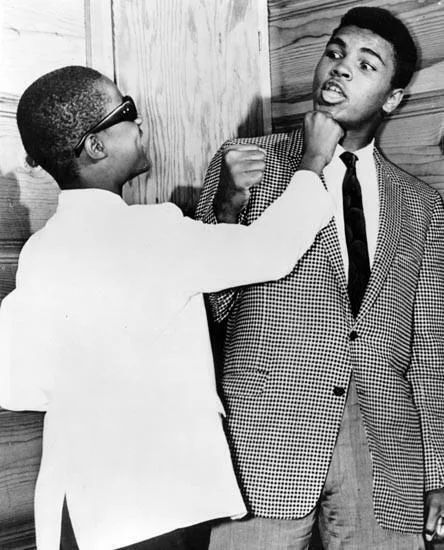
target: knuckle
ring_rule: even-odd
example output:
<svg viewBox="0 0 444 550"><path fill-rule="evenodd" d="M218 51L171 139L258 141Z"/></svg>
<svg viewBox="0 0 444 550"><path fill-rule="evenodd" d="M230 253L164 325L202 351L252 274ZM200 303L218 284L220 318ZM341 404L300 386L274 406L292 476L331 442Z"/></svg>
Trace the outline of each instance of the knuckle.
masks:
<svg viewBox="0 0 444 550"><path fill-rule="evenodd" d="M236 151L228 151L225 153L224 160L226 165L231 167L235 165L238 161L238 155Z"/></svg>
<svg viewBox="0 0 444 550"><path fill-rule="evenodd" d="M244 172L242 172L238 174L236 178L236 183L238 187L242 188L247 186L248 184L248 175Z"/></svg>
<svg viewBox="0 0 444 550"><path fill-rule="evenodd" d="M262 178L263 172L262 170L255 170L250 173L250 177L251 181L255 183L259 182Z"/></svg>

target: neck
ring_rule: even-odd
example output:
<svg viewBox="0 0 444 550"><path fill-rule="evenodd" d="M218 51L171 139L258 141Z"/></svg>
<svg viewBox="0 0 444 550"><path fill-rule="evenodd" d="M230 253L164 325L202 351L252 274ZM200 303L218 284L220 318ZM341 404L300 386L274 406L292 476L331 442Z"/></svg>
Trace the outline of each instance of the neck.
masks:
<svg viewBox="0 0 444 550"><path fill-rule="evenodd" d="M96 170L88 171L90 170L81 170L79 175L70 188L73 189L100 189L110 191L122 197L122 190L125 182L118 182L113 180L108 173L101 173Z"/></svg>
<svg viewBox="0 0 444 550"><path fill-rule="evenodd" d="M344 149L351 152L358 150L366 146L374 139L379 123L375 121L374 123L368 126L362 128L356 129L346 129L344 136L340 142Z"/></svg>
<svg viewBox="0 0 444 550"><path fill-rule="evenodd" d="M348 151L353 152L363 148L367 145L372 141L373 137L366 139L360 139L353 136L348 137L347 133L340 142L343 148Z"/></svg>

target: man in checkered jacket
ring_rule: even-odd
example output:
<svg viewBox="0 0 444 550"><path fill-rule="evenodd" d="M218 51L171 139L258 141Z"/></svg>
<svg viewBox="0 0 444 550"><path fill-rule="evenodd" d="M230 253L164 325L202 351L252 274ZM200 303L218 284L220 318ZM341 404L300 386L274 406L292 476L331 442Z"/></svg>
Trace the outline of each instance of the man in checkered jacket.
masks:
<svg viewBox="0 0 444 550"><path fill-rule="evenodd" d="M337 211L332 222L319 232L314 243L289 276L277 282L240 287L209 296L215 321L227 321L221 389L227 412L227 432L241 489L251 514L246 520L222 522L212 528L210 550L276 550L308 548L315 524L325 549L424 549L424 539L439 539L444 532L444 209L439 193L386 160L374 145L374 135L382 119L398 106L416 65L416 47L406 27L387 10L359 7L349 11L334 31L315 70L313 87L314 111L306 115L306 120L329 113L346 132L323 176L326 187L336 198ZM304 132L297 130L292 133L231 141L221 148L210 165L196 215L207 223L228 222L251 223L285 189L304 152ZM361 204L353 210L360 216L365 237L358 243L367 259L367 266L355 263L349 232L349 203L343 203L343 183L348 177L357 178ZM358 302L352 289L351 264L358 279L368 270ZM249 190L248 181L263 170L262 181ZM262 170L259 146L266 151L266 163ZM346 157L354 161L346 168Z"/></svg>

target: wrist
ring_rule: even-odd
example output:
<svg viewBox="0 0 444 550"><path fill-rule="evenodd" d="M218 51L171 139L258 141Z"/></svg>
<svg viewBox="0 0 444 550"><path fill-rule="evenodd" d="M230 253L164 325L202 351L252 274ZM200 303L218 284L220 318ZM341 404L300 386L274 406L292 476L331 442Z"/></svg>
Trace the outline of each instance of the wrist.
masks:
<svg viewBox="0 0 444 550"><path fill-rule="evenodd" d="M214 213L218 223L230 223L232 224L237 223L240 210L236 211L229 205L220 205L222 204L217 205L213 204Z"/></svg>
<svg viewBox="0 0 444 550"><path fill-rule="evenodd" d="M227 200L223 201L219 200L215 200L213 203L213 210L216 218L219 223L238 223L238 218L242 211L245 207L245 203L241 202L238 203L231 200Z"/></svg>
<svg viewBox="0 0 444 550"><path fill-rule="evenodd" d="M328 163L324 156L318 155L313 155L305 153L302 158L299 168L301 170L309 170L314 172L320 176L324 168Z"/></svg>
<svg viewBox="0 0 444 550"><path fill-rule="evenodd" d="M225 188L225 192L218 192L215 197L213 204L213 209L218 222L227 223L237 223L240 214L248 202L249 197L249 193L242 192L238 190L229 194Z"/></svg>

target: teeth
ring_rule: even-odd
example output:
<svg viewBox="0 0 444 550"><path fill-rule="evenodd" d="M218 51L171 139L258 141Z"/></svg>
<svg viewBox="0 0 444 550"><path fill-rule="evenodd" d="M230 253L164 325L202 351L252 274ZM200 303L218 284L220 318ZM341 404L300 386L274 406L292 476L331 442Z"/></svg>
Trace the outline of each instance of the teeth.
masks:
<svg viewBox="0 0 444 550"><path fill-rule="evenodd" d="M326 87L325 88L326 90L335 92L339 94L343 94L342 90L337 86L336 85L331 83L327 83Z"/></svg>
<svg viewBox="0 0 444 550"><path fill-rule="evenodd" d="M337 87L325 87L321 92L321 97L324 103L328 105L333 105L341 103L345 100L345 96L340 90L339 92Z"/></svg>

